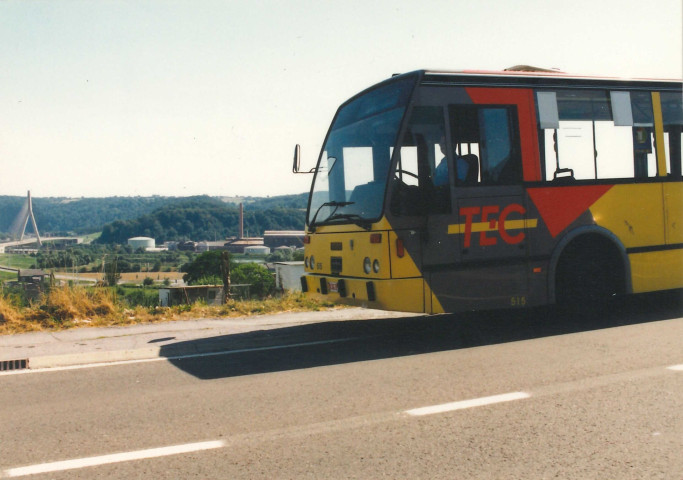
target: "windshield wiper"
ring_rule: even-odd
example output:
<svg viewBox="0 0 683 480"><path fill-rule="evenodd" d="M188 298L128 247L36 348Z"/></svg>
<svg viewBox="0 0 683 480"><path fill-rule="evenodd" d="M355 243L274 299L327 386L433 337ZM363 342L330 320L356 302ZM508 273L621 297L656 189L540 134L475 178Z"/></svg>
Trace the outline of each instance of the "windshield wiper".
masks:
<svg viewBox="0 0 683 480"><path fill-rule="evenodd" d="M357 214L351 213L346 214L338 214L329 216L325 221L329 221L339 219L344 219L349 220L356 225L366 230L370 230L372 223Z"/></svg>
<svg viewBox="0 0 683 480"><path fill-rule="evenodd" d="M353 204L354 202L347 202L329 201L331 202L326 202L320 205L316 211L309 225L310 231L313 232L315 231L316 219L320 211L324 207L334 207L334 210L330 214L324 221L329 220L335 213L338 208Z"/></svg>

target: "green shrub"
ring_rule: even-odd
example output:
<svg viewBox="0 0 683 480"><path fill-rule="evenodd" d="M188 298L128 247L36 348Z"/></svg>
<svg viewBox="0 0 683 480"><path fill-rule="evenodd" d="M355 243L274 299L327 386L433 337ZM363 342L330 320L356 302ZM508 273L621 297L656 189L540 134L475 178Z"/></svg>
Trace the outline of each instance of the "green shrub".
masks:
<svg viewBox="0 0 683 480"><path fill-rule="evenodd" d="M222 280L220 276L214 275L205 275L196 279L193 283L195 285L222 285Z"/></svg>
<svg viewBox="0 0 683 480"><path fill-rule="evenodd" d="M159 294L157 289L142 289L138 288L136 289L123 289L119 294L128 305L130 307L140 306L147 307L153 307L158 305L159 299Z"/></svg>
<svg viewBox="0 0 683 480"><path fill-rule="evenodd" d="M231 284L251 284L250 293L261 298L271 295L275 289L275 280L273 275L263 265L251 263L238 264L231 272Z"/></svg>
<svg viewBox="0 0 683 480"><path fill-rule="evenodd" d="M202 279L213 277L219 278L218 282L213 283L222 284L221 277L221 259L223 252L219 250L215 250L202 253L192 260L183 266L181 270L186 273L183 277L184 281L191 285L204 284Z"/></svg>

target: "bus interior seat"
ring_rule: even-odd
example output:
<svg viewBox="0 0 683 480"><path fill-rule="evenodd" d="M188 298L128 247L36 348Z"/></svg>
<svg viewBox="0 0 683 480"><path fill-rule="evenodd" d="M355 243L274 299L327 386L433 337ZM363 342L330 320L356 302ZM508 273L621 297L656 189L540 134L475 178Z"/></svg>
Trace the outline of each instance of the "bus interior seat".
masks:
<svg viewBox="0 0 683 480"><path fill-rule="evenodd" d="M467 163L468 167L466 177L463 182L466 185L473 185L477 183L479 178L479 160L477 156L473 154L467 154L460 157Z"/></svg>

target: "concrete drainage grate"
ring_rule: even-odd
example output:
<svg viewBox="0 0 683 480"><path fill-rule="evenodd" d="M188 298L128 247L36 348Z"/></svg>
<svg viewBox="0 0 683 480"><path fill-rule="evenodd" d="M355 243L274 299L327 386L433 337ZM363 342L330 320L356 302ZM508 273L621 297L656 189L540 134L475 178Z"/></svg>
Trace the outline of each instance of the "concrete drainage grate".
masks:
<svg viewBox="0 0 683 480"><path fill-rule="evenodd" d="M0 372L5 371L20 370L28 368L28 359L21 359L19 360L0 360Z"/></svg>

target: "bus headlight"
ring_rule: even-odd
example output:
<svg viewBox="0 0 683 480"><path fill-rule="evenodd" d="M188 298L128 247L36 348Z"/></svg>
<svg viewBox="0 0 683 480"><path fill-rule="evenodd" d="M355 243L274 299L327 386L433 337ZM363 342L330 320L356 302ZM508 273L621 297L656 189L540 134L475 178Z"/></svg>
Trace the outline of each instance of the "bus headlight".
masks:
<svg viewBox="0 0 683 480"><path fill-rule="evenodd" d="M315 268L315 259L313 255L311 255L310 258L309 262L309 266L313 271Z"/></svg>
<svg viewBox="0 0 683 480"><path fill-rule="evenodd" d="M369 257L365 257L363 264L363 268L365 273L368 274L371 272L372 265Z"/></svg>
<svg viewBox="0 0 683 480"><path fill-rule="evenodd" d="M376 258L373 263L373 269L374 273L379 273L380 267L379 261Z"/></svg>
<svg viewBox="0 0 683 480"><path fill-rule="evenodd" d="M304 262L305 266L305 268L309 268L309 259L306 255Z"/></svg>

